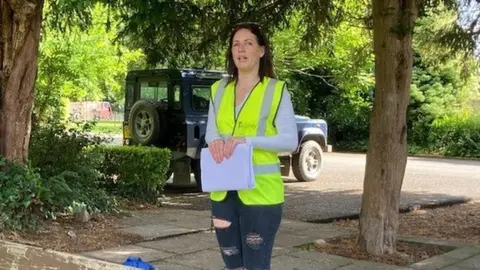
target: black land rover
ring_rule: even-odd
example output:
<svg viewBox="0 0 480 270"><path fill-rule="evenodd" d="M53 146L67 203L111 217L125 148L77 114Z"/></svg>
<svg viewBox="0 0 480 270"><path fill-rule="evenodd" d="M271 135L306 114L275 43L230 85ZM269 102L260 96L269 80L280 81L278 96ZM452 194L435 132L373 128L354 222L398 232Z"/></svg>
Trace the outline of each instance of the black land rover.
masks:
<svg viewBox="0 0 480 270"><path fill-rule="evenodd" d="M227 75L225 72L194 69L158 69L154 70L142 70L130 71L126 78L125 109L125 117L123 125L123 145L142 145L169 148L172 152L170 173L173 173L173 185L189 185L191 181L191 173L193 173L197 185L201 186L200 160L199 162L201 148L207 147L204 137L206 129L211 84ZM327 144L327 123L320 119L312 119L302 116L296 116L299 139L299 147L292 153L283 153L279 154L282 164L282 175L289 176L292 167L294 176L300 181L313 181L319 178L323 163L323 152L329 148Z"/></svg>

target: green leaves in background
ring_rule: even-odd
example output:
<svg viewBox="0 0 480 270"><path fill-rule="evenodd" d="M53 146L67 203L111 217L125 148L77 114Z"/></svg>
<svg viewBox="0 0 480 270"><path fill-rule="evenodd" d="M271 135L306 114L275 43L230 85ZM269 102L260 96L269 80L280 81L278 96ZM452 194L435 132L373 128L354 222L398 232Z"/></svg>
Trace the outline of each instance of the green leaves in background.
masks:
<svg viewBox="0 0 480 270"><path fill-rule="evenodd" d="M107 32L105 25L107 21L107 8L97 4L92 11L92 25L87 31L82 31L80 27L71 27L65 33L45 26L43 33L39 58L39 73L36 86L35 109L35 119L45 121L48 116L61 117L63 112L59 109L69 101L76 101L91 100L95 101L104 100L123 103L124 91L124 78L127 70L138 64L142 65L143 55L140 50L130 50L119 44L114 43L116 35L115 28Z"/></svg>
<svg viewBox="0 0 480 270"><path fill-rule="evenodd" d="M335 1L284 1L266 2L257 0L243 1L211 1L207 0L173 1L95 1L51 0L46 13L46 34L43 41L36 111L41 117L48 108L57 108L58 97L71 100L100 99L121 102L123 74L134 65L139 68L168 67L193 67L223 69L228 35L234 24L241 21L255 21L260 23L271 39L275 66L279 77L287 81L295 106L296 113L326 119L329 124L329 141L335 145L353 145L365 150L369 127L369 115L374 97L374 57L372 47L372 21L370 1L339 0ZM463 12L479 1L425 0L415 29L414 42L415 60L408 117L409 142L427 148L436 143L426 139L435 120L453 114L479 98L478 60L472 56L478 20L473 13L469 21L462 22L466 29L458 28L458 8ZM114 45L113 40L122 42Z"/></svg>

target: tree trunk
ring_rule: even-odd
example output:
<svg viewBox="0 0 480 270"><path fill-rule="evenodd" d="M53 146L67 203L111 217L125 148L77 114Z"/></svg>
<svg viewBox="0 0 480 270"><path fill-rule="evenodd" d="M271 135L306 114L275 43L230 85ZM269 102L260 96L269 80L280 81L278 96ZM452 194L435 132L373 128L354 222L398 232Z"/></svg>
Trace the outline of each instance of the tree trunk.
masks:
<svg viewBox="0 0 480 270"><path fill-rule="evenodd" d="M26 162L28 157L28 149L30 137L31 117L33 107L34 87L37 71L37 60L44 0L0 0L0 28L1 32L0 41L0 154L12 161Z"/></svg>
<svg viewBox="0 0 480 270"><path fill-rule="evenodd" d="M374 103L370 121L370 134L366 162L366 168L360 218L360 226L359 245L369 253L377 255L394 253L396 246L396 236L398 225L398 215L401 189L407 161L407 133L406 118L412 73L412 41L413 25L417 15L417 3L413 0L373 0L373 35L375 59L375 76L376 82Z"/></svg>

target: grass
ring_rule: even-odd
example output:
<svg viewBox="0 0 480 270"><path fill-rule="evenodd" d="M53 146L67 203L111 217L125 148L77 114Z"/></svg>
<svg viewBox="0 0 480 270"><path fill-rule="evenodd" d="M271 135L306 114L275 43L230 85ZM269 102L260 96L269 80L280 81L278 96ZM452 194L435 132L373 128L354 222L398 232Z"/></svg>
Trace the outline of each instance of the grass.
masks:
<svg viewBox="0 0 480 270"><path fill-rule="evenodd" d="M122 123L121 121L117 121L101 120L103 121L98 121L94 127L92 128L92 132L96 133L117 134L121 134L122 132Z"/></svg>
<svg viewBox="0 0 480 270"><path fill-rule="evenodd" d="M96 124L92 127L91 131L96 134L122 134L122 121L105 120L101 120L96 122ZM75 128L78 126L74 123L71 123L67 126L70 128ZM82 123L81 121L80 124Z"/></svg>

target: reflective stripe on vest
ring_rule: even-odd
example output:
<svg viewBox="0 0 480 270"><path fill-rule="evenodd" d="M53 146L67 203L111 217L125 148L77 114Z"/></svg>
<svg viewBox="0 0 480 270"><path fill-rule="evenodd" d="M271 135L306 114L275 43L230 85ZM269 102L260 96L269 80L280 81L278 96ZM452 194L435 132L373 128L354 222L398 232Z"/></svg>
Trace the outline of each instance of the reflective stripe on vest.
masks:
<svg viewBox="0 0 480 270"><path fill-rule="evenodd" d="M274 121L281 98L283 90L284 83L275 79L265 77L247 96L237 117L235 114L235 97L234 82L227 85L228 79L218 81L212 85L211 97L216 117L215 121L220 135L225 139L231 136L272 136L277 134ZM251 190L239 190L238 193L241 200L248 205L268 205L282 203L284 200L284 187L280 172L280 162L278 157L278 153L259 149L254 149L253 159L256 188ZM213 201L222 201L226 197L226 192L211 192L210 196Z"/></svg>

